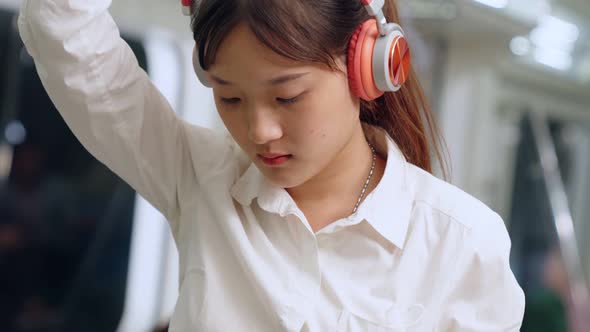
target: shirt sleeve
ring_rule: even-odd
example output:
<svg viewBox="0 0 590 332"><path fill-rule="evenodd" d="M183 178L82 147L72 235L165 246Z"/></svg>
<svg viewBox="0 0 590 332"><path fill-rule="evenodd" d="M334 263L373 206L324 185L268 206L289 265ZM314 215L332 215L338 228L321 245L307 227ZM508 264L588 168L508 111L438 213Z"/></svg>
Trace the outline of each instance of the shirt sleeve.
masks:
<svg viewBox="0 0 590 332"><path fill-rule="evenodd" d="M108 10L111 0L23 0L21 4L18 27L21 38L27 50L34 60L37 72L48 95L75 136L92 155L107 166L166 216L170 220L176 218L179 209L177 185L179 181L181 164L189 162L186 139L183 131L190 126L177 117L167 100L152 83L144 70L140 67L134 54L126 42L120 37L120 33ZM190 134L197 135L203 148L210 146L215 135L204 127ZM191 181L183 174L183 181Z"/></svg>
<svg viewBox="0 0 590 332"><path fill-rule="evenodd" d="M509 264L509 257L511 242L503 220L497 213L493 213L493 217L478 222L469 229L466 237L464 255L458 262L457 273L451 284L449 296L442 308L442 319L440 331L453 332L512 332L519 331L523 320L525 301L524 293L515 278Z"/></svg>

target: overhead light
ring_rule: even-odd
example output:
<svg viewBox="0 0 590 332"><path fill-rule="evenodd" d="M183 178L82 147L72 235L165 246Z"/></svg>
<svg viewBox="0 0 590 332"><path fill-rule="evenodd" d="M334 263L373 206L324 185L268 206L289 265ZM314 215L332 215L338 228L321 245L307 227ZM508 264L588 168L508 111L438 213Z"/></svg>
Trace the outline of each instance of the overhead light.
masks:
<svg viewBox="0 0 590 332"><path fill-rule="evenodd" d="M482 4L493 8L500 9L506 7L508 4L509 0L473 0L475 1Z"/></svg>
<svg viewBox="0 0 590 332"><path fill-rule="evenodd" d="M530 50L531 46L531 44L528 38L521 36L516 36L511 40L510 45L510 50L516 55L522 56L528 54Z"/></svg>
<svg viewBox="0 0 590 332"><path fill-rule="evenodd" d="M571 53L575 46L575 42L565 38L561 35L556 34L554 31L535 28L530 34L530 39L533 44L538 47L552 48L559 49L565 52Z"/></svg>
<svg viewBox="0 0 590 332"><path fill-rule="evenodd" d="M571 54L557 49L551 48L536 48L534 52L534 59L538 62L542 64L553 68L558 70L565 71L569 70L571 68L573 60Z"/></svg>
<svg viewBox="0 0 590 332"><path fill-rule="evenodd" d="M540 27L553 30L556 35L561 34L564 39L571 42L575 42L579 36L579 28L575 24L550 15L548 15L541 18Z"/></svg>
<svg viewBox="0 0 590 332"><path fill-rule="evenodd" d="M534 59L540 63L558 70L567 71L573 66L572 53L580 33L579 28L574 24L551 15L546 15L540 18L538 26L532 30L529 37L535 48L534 55Z"/></svg>
<svg viewBox="0 0 590 332"><path fill-rule="evenodd" d="M578 27L574 24L552 16L546 16L541 18L538 26L530 32L530 40L537 46L539 47L550 48L548 47L559 49L563 51L571 53L580 34Z"/></svg>

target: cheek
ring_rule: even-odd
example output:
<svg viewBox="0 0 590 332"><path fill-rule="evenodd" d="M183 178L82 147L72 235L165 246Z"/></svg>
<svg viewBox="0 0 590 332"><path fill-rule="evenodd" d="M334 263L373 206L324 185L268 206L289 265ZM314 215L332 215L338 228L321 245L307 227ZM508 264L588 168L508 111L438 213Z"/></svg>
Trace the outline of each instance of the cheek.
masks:
<svg viewBox="0 0 590 332"><path fill-rule="evenodd" d="M324 93L316 95L298 111L293 114L292 118L287 121L289 136L294 138L298 141L303 142L311 141L316 142L323 142L333 140L339 140L344 136L348 136L356 120L358 122L358 114L353 105L342 100L341 95L335 94Z"/></svg>
<svg viewBox="0 0 590 332"><path fill-rule="evenodd" d="M292 113L290 113L283 123L284 123L284 132L288 139L297 146L306 147L325 135L326 130L325 125L328 119L322 107L316 103L308 102L299 109Z"/></svg>
<svg viewBox="0 0 590 332"><path fill-rule="evenodd" d="M245 144L247 143L247 130L244 119L241 118L241 112L237 111L233 111L223 110L218 107L218 113L221 119L228 131L236 142L244 149L246 148Z"/></svg>

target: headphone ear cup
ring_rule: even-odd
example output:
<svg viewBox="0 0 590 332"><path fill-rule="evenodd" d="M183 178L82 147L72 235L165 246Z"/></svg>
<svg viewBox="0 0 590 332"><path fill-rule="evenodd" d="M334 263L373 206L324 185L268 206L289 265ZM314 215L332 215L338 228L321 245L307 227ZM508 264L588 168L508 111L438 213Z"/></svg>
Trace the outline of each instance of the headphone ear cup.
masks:
<svg viewBox="0 0 590 332"><path fill-rule="evenodd" d="M405 83L409 75L411 67L411 52L408 45L406 38L402 36L397 39L394 48L393 55L391 59L391 68L393 68L393 78L394 84L401 86Z"/></svg>
<svg viewBox="0 0 590 332"><path fill-rule="evenodd" d="M360 74L363 88L368 98L367 101L373 100L383 95L383 91L380 90L375 83L373 69L373 54L376 42L379 37L379 33L375 19L373 22L368 25L366 34L362 45L360 45L361 49L361 70Z"/></svg>
<svg viewBox="0 0 590 332"><path fill-rule="evenodd" d="M379 36L376 22L373 18L362 23L353 34L350 40L348 51L348 59L347 63L348 71L349 83L354 94L360 98L367 101L373 100L384 94L379 90L374 81L373 72L373 51L376 40Z"/></svg>
<svg viewBox="0 0 590 332"><path fill-rule="evenodd" d="M363 31L363 24L361 24L354 32L349 42L347 64L349 84L352 91L354 95L358 97L363 99L367 98L366 94L362 86L362 80L360 76L360 52L361 48L358 44L362 44L363 39L361 35Z"/></svg>
<svg viewBox="0 0 590 332"><path fill-rule="evenodd" d="M203 85L211 89L211 85L209 80L206 74L206 71L201 67L199 59L199 54L198 56L196 45L195 45L193 49L192 59L193 67L193 68L198 79Z"/></svg>
<svg viewBox="0 0 590 332"><path fill-rule="evenodd" d="M388 23L387 27L389 31L384 37L378 38L374 47L373 58L373 70L375 83L380 90L393 92L398 91L407 80L411 67L411 55L410 50L402 29L396 24Z"/></svg>

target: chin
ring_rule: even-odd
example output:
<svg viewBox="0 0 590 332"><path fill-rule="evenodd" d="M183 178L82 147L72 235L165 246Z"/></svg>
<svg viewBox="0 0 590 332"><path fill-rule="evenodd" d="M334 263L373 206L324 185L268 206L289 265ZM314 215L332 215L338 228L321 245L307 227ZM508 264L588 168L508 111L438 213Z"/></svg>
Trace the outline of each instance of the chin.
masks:
<svg viewBox="0 0 590 332"><path fill-rule="evenodd" d="M306 182L299 176L292 171L286 170L263 170L262 172L265 177L273 184L282 188L288 189L296 187Z"/></svg>
<svg viewBox="0 0 590 332"><path fill-rule="evenodd" d="M266 178L272 183L277 186L287 189L296 187L302 184L304 182L302 181L296 181L294 178L286 176L279 176L272 174L265 174Z"/></svg>

